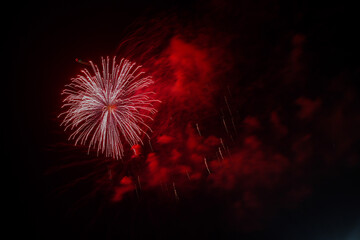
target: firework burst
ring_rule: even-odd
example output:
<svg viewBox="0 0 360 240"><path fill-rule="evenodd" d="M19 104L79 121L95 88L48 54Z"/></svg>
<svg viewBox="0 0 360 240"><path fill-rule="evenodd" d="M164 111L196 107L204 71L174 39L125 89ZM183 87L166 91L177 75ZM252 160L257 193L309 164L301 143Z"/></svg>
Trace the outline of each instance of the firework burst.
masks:
<svg viewBox="0 0 360 240"><path fill-rule="evenodd" d="M69 128L73 131L68 140L75 139L75 145L79 143L83 145L88 144L88 152L92 148L97 149L97 153L104 153L108 157L112 157L118 159L123 157L124 153L124 140L132 146L142 142L142 136L148 136L147 132L152 130L146 123L147 120L153 120L151 116L157 111L152 104L159 101L152 98L154 92L146 91L146 88L153 83L151 76L145 76L145 72L141 72L141 66L137 66L135 63L123 58L118 64L114 56L112 64L108 56L106 59L102 58L102 70L90 61L90 64L93 74L87 69L82 70L82 74L72 79L70 84L66 85L65 90L61 93L65 96L63 108L67 109L60 116L65 115L61 125L65 125L65 130Z"/></svg>

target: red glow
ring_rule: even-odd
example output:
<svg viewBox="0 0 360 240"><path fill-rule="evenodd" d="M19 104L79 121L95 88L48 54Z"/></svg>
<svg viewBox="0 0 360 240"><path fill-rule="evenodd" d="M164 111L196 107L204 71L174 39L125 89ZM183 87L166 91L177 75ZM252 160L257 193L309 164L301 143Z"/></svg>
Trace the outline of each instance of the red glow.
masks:
<svg viewBox="0 0 360 240"><path fill-rule="evenodd" d="M266 106L265 101L270 101L272 95L263 92L263 79L255 79L242 89L232 90L231 85L232 79L228 79L227 72L231 67L222 44L209 37L200 34L189 37L186 33L178 32L165 40L150 36L146 40L155 46L163 44L158 53L152 55L140 54L147 72L153 76L154 84L150 90L156 93L156 98L161 100L157 114L151 126L150 140L146 139L141 143L133 145L118 172L112 171L114 175L118 174L118 178L114 178L115 185L112 201L119 201L132 192L150 191L158 193L164 199L190 198L195 194L204 194L208 197L220 198L224 196L230 196L229 206L239 218L249 219L262 217L271 208L273 203L280 205L290 199L292 203L300 201L311 193L311 186L302 182L301 177L306 175L304 166L313 152L313 134L291 135L294 126L289 124L289 117L280 104ZM320 108L322 102L319 97L314 100L304 97L295 97L293 101L295 119L310 121ZM290 69L298 71L303 50L301 45L304 40L300 35L293 39L294 50L290 52ZM265 105L253 110L251 101L260 102ZM252 97L252 90L260 88L261 96ZM107 110L114 111L115 107L110 105ZM238 82L244 81L239 77Z"/></svg>

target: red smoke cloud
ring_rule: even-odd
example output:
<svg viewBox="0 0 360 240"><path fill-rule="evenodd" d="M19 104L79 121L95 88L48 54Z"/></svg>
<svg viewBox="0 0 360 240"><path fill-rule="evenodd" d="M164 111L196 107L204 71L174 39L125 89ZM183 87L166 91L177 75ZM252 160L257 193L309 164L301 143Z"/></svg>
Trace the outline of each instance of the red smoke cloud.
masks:
<svg viewBox="0 0 360 240"><path fill-rule="evenodd" d="M311 118L314 113L321 105L321 100L319 99L313 100L303 97L301 97L296 100L296 104L300 106L301 108L298 114L299 118L303 119L310 118Z"/></svg>
<svg viewBox="0 0 360 240"><path fill-rule="evenodd" d="M171 38L167 46L157 58L153 59L152 74L157 83L153 88L162 103L155 121L157 125L152 127L154 131L151 143L154 152L145 153L144 169L137 173L142 180L142 190L175 184L178 186L191 185L193 181L199 180L208 170L206 159L215 154L220 144L220 139L212 135L205 137L201 135L200 127L197 122L214 114L215 97L219 90L219 86L215 84L215 79L220 72L214 64L221 53L218 47L208 48L201 47L193 42L185 41L183 37L177 35ZM116 190L116 196L122 196L126 190L130 191L134 189L122 187Z"/></svg>
<svg viewBox="0 0 360 240"><path fill-rule="evenodd" d="M219 106L218 99L224 88L224 79L221 74L226 74L227 68L219 69L216 64L224 51L220 46L198 45L199 39L185 41L185 37L177 35L169 40L168 45L153 62L153 75L157 83L154 90L162 103L155 121L154 131L151 142L152 151L144 153L144 168L137 173L141 177L141 190L160 189L164 186L177 186L183 195L190 194L201 182L205 182L207 190L216 189L223 191L233 191L238 189L243 192L234 204L239 209L239 200L243 207L247 207L260 209L266 204L258 193L259 189L269 191L283 185L284 177L289 169L291 164L288 158L272 149L261 141L253 132L262 128L262 124L256 116L247 116L241 123L237 123L232 115L231 120L219 116L219 108L227 109L226 114L233 114L231 110L232 106L227 102ZM273 126L279 136L286 136L288 131L276 111L271 111L268 120ZM238 138L239 143L231 146L230 129L240 128L245 134L242 139ZM125 192L135 190L125 185L117 189L114 199L120 199ZM209 129L205 126L212 126L205 122L216 118L221 119L215 129ZM227 121L229 125L225 132L223 126ZM174 188L173 195L178 194Z"/></svg>
<svg viewBox="0 0 360 240"><path fill-rule="evenodd" d="M173 198L181 198L189 195L201 186L209 193L214 191L221 192L240 192L232 204L240 218L259 216L264 208L268 208L268 199L263 197L265 193L270 193L284 187L292 164L288 157L277 151L262 141L255 133L264 127L257 116L247 116L241 121L235 121L229 95L226 101L219 105L218 98L224 99L222 95L224 91L224 76L229 68L219 69L217 64L224 51L220 46L199 45L197 40L190 41L178 34L169 40L167 48L163 50L157 59L153 59L153 75L157 83L154 90L162 103L155 121L154 131L151 142L151 151L144 151L144 167L136 173L141 178L141 191L169 189ZM268 114L267 120L274 130L277 136L285 137L289 131L276 110ZM309 188L299 184L300 192L295 189L289 189L282 192L281 199L292 199L293 202L302 199L310 190L300 190ZM125 193L135 190L123 184L116 191L114 199L120 200ZM240 129L242 136L234 140L235 133L232 129ZM293 146L294 151L302 158L307 157L297 152L301 143ZM206 126L214 126L207 121L218 122L213 130ZM272 201L276 200L278 196L274 196ZM222 114L218 109L224 109Z"/></svg>
<svg viewBox="0 0 360 240"><path fill-rule="evenodd" d="M345 122L341 106L334 112L329 111L323 116L325 100L322 96L305 97L304 93L293 91L304 85L305 78L302 71L306 66L302 59L305 51L306 35L296 34L287 40L292 48L283 58L289 61L283 64L274 64L281 69L271 69L262 75L250 71L250 80L244 77L234 70L233 58L247 66L237 66L247 72L246 67L257 70L256 59L248 64L243 56L231 56L225 46L231 37L221 35L222 43L214 30L203 30L201 35L195 29L171 32L165 23L165 31L148 31L147 35L138 36L139 39L151 39L134 45L132 50L138 48L139 56L134 56L134 60L144 63L144 69L153 76L155 83L153 89L161 103L157 106L158 112L151 126L153 130L150 141L144 138L144 144L133 146L129 153L129 158L112 164L121 166L112 168L114 186L111 200L115 202L122 200L130 193L155 192L165 199L178 199L187 198L200 193L207 197L217 199L228 196L226 203L231 211L250 229L256 227L254 222L279 206L291 206L307 197L312 192L312 187L309 183L310 167L315 153L314 149L324 147L319 144L322 136L326 138L343 134L337 128ZM351 147L352 141L337 143L343 151ZM319 139L316 135L315 128L324 133ZM332 160L332 155L325 146L327 157ZM271 74L277 71L282 73L271 79Z"/></svg>
<svg viewBox="0 0 360 240"><path fill-rule="evenodd" d="M212 107L213 95L216 90L216 86L212 84L212 79L214 74L213 70L215 66L212 66L211 62L210 53L203 49L201 49L190 43L185 42L178 37L174 37L170 42L170 45L168 51L168 59L170 67L173 71L175 82L171 87L170 93L176 100L180 104L185 104L191 107L195 110L199 108Z"/></svg>

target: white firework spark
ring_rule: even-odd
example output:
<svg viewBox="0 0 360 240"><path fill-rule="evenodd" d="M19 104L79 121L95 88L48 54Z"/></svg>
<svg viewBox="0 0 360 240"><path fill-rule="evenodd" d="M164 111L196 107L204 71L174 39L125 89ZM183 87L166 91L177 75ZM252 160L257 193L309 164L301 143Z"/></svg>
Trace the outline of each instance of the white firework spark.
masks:
<svg viewBox="0 0 360 240"><path fill-rule="evenodd" d="M114 56L110 69L110 61L108 56L106 59L102 58L102 71L99 70L98 66L89 61L93 72L92 74L86 69L82 70L82 74L72 79L70 84L66 85L65 89L62 94L66 95L64 107L68 109L60 115L65 115L64 119L61 125L65 125L65 130L69 128L73 131L68 140L75 139L75 144L89 144L88 149L97 148L97 152L105 153L108 158L110 156L117 159L122 158L124 154L124 140L132 146L142 142L141 137L145 135L149 137L146 132L152 130L146 123L146 119L153 120L150 115L154 114L156 110L153 105L154 102L160 102L151 97L155 92L146 92L145 88L154 83L151 76L144 76L145 72L140 71L141 67L126 59L122 59L118 64Z"/></svg>

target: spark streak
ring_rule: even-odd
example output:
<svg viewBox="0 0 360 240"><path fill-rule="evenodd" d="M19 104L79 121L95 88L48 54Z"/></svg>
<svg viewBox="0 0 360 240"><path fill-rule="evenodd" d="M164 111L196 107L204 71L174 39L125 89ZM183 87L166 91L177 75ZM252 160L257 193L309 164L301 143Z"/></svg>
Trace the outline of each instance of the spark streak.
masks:
<svg viewBox="0 0 360 240"><path fill-rule="evenodd" d="M206 168L208 172L208 174L211 174L210 170L208 166L207 160L204 156L204 161Z"/></svg>
<svg viewBox="0 0 360 240"><path fill-rule="evenodd" d="M196 127L199 134L200 137L201 135L201 134L198 123L196 123Z"/></svg>

